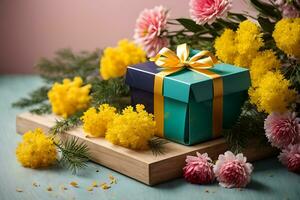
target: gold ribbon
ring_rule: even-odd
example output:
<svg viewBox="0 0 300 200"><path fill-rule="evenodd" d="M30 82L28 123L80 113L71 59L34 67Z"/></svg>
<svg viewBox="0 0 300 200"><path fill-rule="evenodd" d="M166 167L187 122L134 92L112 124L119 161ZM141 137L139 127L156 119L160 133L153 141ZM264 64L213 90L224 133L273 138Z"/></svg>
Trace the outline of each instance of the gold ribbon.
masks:
<svg viewBox="0 0 300 200"><path fill-rule="evenodd" d="M172 74L186 68L195 72L200 73L212 78L213 82L213 136L218 137L222 129L223 95L223 82L221 76L213 72L208 70L208 69L212 68L214 64L218 63L218 61L214 55L208 51L201 51L189 59L189 49L187 44L182 44L177 46L176 54L171 50L167 48L162 48L156 56L150 60L155 62L155 64L163 68L163 70L155 75L154 86L154 115L156 120L157 128L157 136L163 137L164 123L164 108L163 85L163 80L165 76Z"/></svg>

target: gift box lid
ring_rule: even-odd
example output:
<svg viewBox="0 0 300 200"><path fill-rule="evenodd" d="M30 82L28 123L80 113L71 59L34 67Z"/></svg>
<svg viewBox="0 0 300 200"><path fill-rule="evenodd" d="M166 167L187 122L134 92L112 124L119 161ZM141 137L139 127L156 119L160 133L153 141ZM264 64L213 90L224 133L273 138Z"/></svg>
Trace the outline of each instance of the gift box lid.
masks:
<svg viewBox="0 0 300 200"><path fill-rule="evenodd" d="M184 102L189 103L190 98L194 98L196 102L199 102L211 99L213 98L213 82L211 78L203 74L192 71L188 69L185 69L180 71L173 74L169 75L164 78L163 89L163 96L178 100ZM250 77L248 69L234 66L229 64L219 63L209 70L218 74L222 76L223 84L223 95L227 95L233 93L246 90L250 87ZM131 66L128 66L126 76L126 84L132 87L143 90L148 92L153 93L154 87L154 79L155 75L163 69L155 64L154 62L146 62ZM192 56L198 52L198 50L190 50L190 56Z"/></svg>

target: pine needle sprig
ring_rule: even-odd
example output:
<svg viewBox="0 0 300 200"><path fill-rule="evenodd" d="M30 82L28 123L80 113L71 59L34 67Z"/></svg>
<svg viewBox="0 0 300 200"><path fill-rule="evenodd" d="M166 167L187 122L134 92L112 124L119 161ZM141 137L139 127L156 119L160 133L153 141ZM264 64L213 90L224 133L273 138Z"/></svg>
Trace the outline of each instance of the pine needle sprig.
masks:
<svg viewBox="0 0 300 200"><path fill-rule="evenodd" d="M21 99L17 101L12 104L13 107L22 108L24 108L34 106L38 104L42 103L48 99L48 98L47 94L50 89L50 87L48 86L43 86L31 92L28 97L21 98Z"/></svg>
<svg viewBox="0 0 300 200"><path fill-rule="evenodd" d="M156 156L161 155L165 153L165 147L164 145L168 143L168 141L162 138L154 137L152 138L148 141L148 144L153 154L154 155Z"/></svg>
<svg viewBox="0 0 300 200"><path fill-rule="evenodd" d="M50 114L52 111L51 105L48 103L43 103L38 106L38 107L30 109L29 111L34 114L41 115L46 114Z"/></svg>
<svg viewBox="0 0 300 200"><path fill-rule="evenodd" d="M36 65L36 69L37 68L40 74L46 81L51 83L55 82L59 82L65 78L72 78L76 76L79 76L85 80L91 75L98 71L99 65L99 57L102 53L97 49L92 52L83 51L75 54L71 49L60 49L55 53L55 57L51 60L46 58L42 58Z"/></svg>
<svg viewBox="0 0 300 200"><path fill-rule="evenodd" d="M242 111L238 119L231 129L227 129L223 131L223 134L226 141L228 145L230 150L236 153L240 152L249 145L249 141L251 141L251 139L255 138L259 139L261 144L265 144L267 143L266 138L264 134L264 119L266 118L266 114L258 112L256 108L252 105L247 100L242 108Z"/></svg>
<svg viewBox="0 0 300 200"><path fill-rule="evenodd" d="M54 126L50 128L49 132L54 135L55 135L66 132L67 131L80 125L81 123L80 117L83 115L83 112L79 112L75 114L66 119L56 120L56 122Z"/></svg>
<svg viewBox="0 0 300 200"><path fill-rule="evenodd" d="M78 138L72 137L72 138L55 144L59 150L61 154L61 158L59 160L59 164L64 167L72 171L73 174L77 173L79 169L81 169L87 167L87 163L90 159L90 154L88 146L84 143L80 143L78 142Z"/></svg>
<svg viewBox="0 0 300 200"><path fill-rule="evenodd" d="M120 110L129 105L130 103L129 87L125 84L125 78L116 78L107 80L94 79L89 82L92 86L91 92L92 100L92 106L97 107L103 103L107 103L115 107L119 110Z"/></svg>

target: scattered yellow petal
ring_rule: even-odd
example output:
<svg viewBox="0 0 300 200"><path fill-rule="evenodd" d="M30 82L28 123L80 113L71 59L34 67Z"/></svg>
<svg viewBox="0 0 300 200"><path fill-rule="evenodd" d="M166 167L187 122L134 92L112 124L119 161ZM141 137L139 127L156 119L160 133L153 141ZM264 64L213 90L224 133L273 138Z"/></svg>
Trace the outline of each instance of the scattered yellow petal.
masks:
<svg viewBox="0 0 300 200"><path fill-rule="evenodd" d="M31 184L35 187L38 187L38 184L35 182L34 182Z"/></svg>
<svg viewBox="0 0 300 200"><path fill-rule="evenodd" d="M63 190L67 190L68 188L64 186L61 186L62 191Z"/></svg>
<svg viewBox="0 0 300 200"><path fill-rule="evenodd" d="M19 192L23 192L23 190L19 188L16 188L16 191Z"/></svg>
<svg viewBox="0 0 300 200"><path fill-rule="evenodd" d="M110 184L116 184L117 182L116 183L116 178L114 176L110 175L109 176L110 181L111 180Z"/></svg>
<svg viewBox="0 0 300 200"><path fill-rule="evenodd" d="M78 183L74 181L73 181L69 183L71 184L70 185L74 187L78 187Z"/></svg>
<svg viewBox="0 0 300 200"><path fill-rule="evenodd" d="M102 189L106 190L110 188L112 186L107 185L107 183L102 183L101 186Z"/></svg>
<svg viewBox="0 0 300 200"><path fill-rule="evenodd" d="M91 186L94 187L98 187L97 182L95 181L93 181Z"/></svg>
<svg viewBox="0 0 300 200"><path fill-rule="evenodd" d="M87 191L93 191L93 187L91 186L87 188Z"/></svg>
<svg viewBox="0 0 300 200"><path fill-rule="evenodd" d="M49 186L47 189L47 191L52 191L53 190L52 187Z"/></svg>

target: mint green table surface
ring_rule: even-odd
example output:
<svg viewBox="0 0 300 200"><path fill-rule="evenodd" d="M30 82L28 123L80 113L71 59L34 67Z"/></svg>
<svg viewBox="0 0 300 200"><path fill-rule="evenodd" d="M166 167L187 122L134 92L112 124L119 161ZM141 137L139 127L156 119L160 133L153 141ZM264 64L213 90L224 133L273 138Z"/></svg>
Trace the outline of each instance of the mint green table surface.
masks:
<svg viewBox="0 0 300 200"><path fill-rule="evenodd" d="M289 172L279 163L275 157L260 161L254 163L254 171L251 182L246 189L226 189L221 187L216 183L209 185L202 186L189 184L182 179L178 179L152 187L146 185L99 165L91 162L86 169L75 175L68 171L57 167L53 167L49 169L35 170L24 168L16 161L15 150L17 143L21 140L21 136L16 134L15 121L16 115L25 111L12 108L10 103L25 95L30 91L42 84L41 79L36 76L0 76L0 164L0 200L16 200L14 199L26 200L71 199L106 199L127 200L162 199L166 200L189 199L195 199L199 200L204 199L249 199L253 200L266 199L272 200L277 199L287 200L300 199L300 176L296 174ZM117 184L105 191L100 188L95 188L93 192L89 192L85 189L94 181L101 182L107 181L110 174L117 178ZM67 184L71 181L77 181L80 188L73 188ZM64 191L60 189L61 184L67 186L68 190ZM33 187L32 182L38 183L39 187ZM48 186L52 187L53 191L47 191ZM24 192L16 192L17 188L22 189Z"/></svg>

